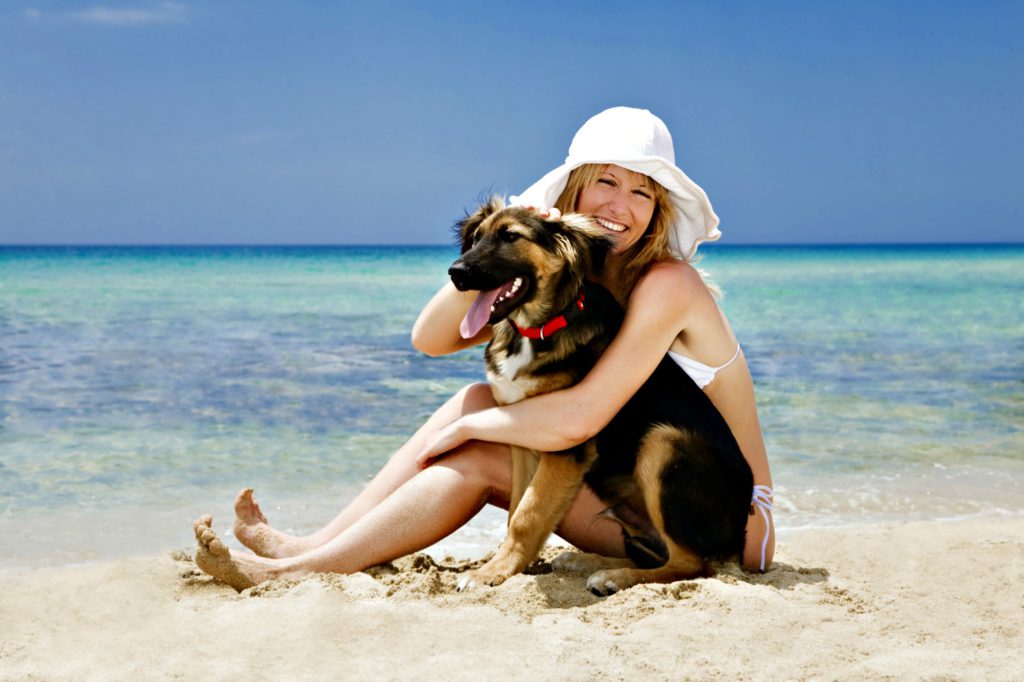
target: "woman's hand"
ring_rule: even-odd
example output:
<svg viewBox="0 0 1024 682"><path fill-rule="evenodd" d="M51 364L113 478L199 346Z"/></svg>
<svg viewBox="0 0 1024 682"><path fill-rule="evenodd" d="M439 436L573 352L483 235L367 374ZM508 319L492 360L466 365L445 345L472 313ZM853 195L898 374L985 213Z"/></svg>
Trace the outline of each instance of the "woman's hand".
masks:
<svg viewBox="0 0 1024 682"><path fill-rule="evenodd" d="M415 459L417 465L421 468L426 468L435 460L445 455L452 450L466 442L469 438L465 435L461 419L457 419L451 423L428 436L426 443Z"/></svg>
<svg viewBox="0 0 1024 682"><path fill-rule="evenodd" d="M536 213L537 213L540 218L554 221L560 219L562 213L556 208L551 208L532 206L523 207Z"/></svg>

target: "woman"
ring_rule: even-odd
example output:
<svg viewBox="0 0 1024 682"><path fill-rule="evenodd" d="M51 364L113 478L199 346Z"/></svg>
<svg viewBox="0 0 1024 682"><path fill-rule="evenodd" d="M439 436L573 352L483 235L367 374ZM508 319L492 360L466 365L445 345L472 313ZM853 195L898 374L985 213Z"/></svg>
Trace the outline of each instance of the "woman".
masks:
<svg viewBox="0 0 1024 682"><path fill-rule="evenodd" d="M324 528L306 537L293 537L270 527L247 489L236 498L235 536L256 554L229 552L215 535L208 515L194 522L198 546L196 562L205 571L239 589L272 578L318 572L355 572L429 546L463 525L488 503L507 508L511 485L510 444L543 451L561 451L587 440L602 429L646 379L667 352L698 383L725 418L752 470L755 484L741 565L748 570L766 570L775 549L771 517L771 476L757 415L751 378L741 349L707 285L689 262L700 242L719 238L718 221L704 192L675 165L671 136L661 120L646 110L616 107L591 118L575 135L566 162L511 201L518 204L588 214L607 232L614 245L600 283L609 288L626 308L626 318L618 335L586 379L571 388L497 408L486 383L468 386L443 405L397 452L357 498ZM434 297L419 316L412 333L414 347L432 356L450 353L490 340L488 326L468 340L459 335L460 324L476 294L458 291L449 282ZM611 556L625 555L619 524L598 515L605 505L585 486L556 531L579 549Z"/></svg>

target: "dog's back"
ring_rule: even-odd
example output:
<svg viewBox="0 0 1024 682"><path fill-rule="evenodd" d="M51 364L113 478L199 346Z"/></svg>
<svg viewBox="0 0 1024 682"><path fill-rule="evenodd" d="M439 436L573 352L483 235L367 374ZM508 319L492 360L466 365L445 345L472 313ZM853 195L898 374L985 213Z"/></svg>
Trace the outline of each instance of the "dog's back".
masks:
<svg viewBox="0 0 1024 682"><path fill-rule="evenodd" d="M656 448L669 451L658 474L660 486L660 512L666 533L678 543L689 547L705 558L734 554L741 550L753 482L750 468L724 419L706 395L676 363L666 356L647 380L596 438L598 457L585 476L586 483L616 511L616 507L628 504L634 513L651 511L636 508L640 499L637 476L637 459L647 450ZM640 527L628 531L627 549L640 549L634 559L641 564L650 563L650 556L663 559L660 538Z"/></svg>

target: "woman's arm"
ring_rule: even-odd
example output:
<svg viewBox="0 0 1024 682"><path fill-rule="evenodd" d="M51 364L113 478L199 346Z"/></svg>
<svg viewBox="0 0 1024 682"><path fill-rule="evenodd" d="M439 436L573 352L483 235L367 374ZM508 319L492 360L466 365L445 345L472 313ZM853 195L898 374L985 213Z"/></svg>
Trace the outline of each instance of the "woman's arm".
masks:
<svg viewBox="0 0 1024 682"><path fill-rule="evenodd" d="M570 448L592 437L607 424L649 376L683 329L705 357L736 346L728 325L696 270L678 262L657 264L639 281L630 300L622 329L588 376L574 387L525 400L508 406L492 408L466 415L434 433L416 459L422 466L470 439L508 443L542 451L554 452ZM752 470L756 485L773 486L753 393L753 385L743 356L718 376L707 393L728 423ZM766 568L772 561L775 542L771 523L759 513L749 517L743 560L745 570L760 570L762 541L769 534L763 558Z"/></svg>
<svg viewBox="0 0 1024 682"><path fill-rule="evenodd" d="M435 434L418 459L423 464L464 442L473 439L507 443L537 450L552 452L566 449L583 442L597 433L607 424L650 375L696 309L712 300L698 273L692 267L677 261L658 263L639 281L630 298L622 328L592 370L581 382L570 388L538 396L507 406L493 408L465 416Z"/></svg>
<svg viewBox="0 0 1024 682"><path fill-rule="evenodd" d="M412 329L412 344L417 350L434 357L451 353L489 341L491 337L491 326L487 326L471 339L463 339L459 332L459 325L479 292L469 291L459 292L450 281L438 291L421 312Z"/></svg>

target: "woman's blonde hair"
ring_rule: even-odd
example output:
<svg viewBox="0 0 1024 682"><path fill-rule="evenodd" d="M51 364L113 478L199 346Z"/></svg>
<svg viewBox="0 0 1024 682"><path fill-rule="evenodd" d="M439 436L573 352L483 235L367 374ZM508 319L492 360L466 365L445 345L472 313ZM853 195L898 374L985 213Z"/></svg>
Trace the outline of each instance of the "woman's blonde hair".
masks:
<svg viewBox="0 0 1024 682"><path fill-rule="evenodd" d="M669 232L676 219L676 209L670 200L668 190L647 175L637 174L644 178L654 196L655 208L647 229L642 237L625 251L614 258L615 269L608 281L617 299L624 305L638 280L654 262L673 257L669 249ZM575 211L582 191L597 181L608 164L585 164L571 171L566 186L554 206L564 213Z"/></svg>

